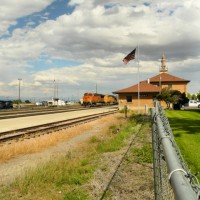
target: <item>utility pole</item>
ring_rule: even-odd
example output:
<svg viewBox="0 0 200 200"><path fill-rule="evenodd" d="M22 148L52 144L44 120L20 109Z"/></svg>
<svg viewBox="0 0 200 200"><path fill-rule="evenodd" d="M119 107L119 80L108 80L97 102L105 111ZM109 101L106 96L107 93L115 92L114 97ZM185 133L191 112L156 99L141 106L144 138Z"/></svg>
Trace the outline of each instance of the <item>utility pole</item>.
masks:
<svg viewBox="0 0 200 200"><path fill-rule="evenodd" d="M53 85L54 91L53 95L53 99L55 102L56 90L56 85L55 80L54 78Z"/></svg>
<svg viewBox="0 0 200 200"><path fill-rule="evenodd" d="M20 100L21 102L20 93L20 84L22 79L20 78L18 78L19 82L19 91L18 104L18 108L20 108Z"/></svg>

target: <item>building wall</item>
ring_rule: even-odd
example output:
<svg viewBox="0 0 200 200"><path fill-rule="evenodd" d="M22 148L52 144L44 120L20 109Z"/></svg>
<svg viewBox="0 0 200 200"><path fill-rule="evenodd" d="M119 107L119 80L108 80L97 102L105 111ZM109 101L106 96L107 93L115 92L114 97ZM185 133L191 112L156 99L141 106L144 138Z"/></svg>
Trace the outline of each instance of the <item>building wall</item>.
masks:
<svg viewBox="0 0 200 200"><path fill-rule="evenodd" d="M187 88L185 83L171 83L172 87L171 89L176 90L178 90L182 93L187 93ZM162 88L169 87L170 83L165 84L167 83L161 83L161 86Z"/></svg>
<svg viewBox="0 0 200 200"><path fill-rule="evenodd" d="M137 94L119 94L118 99L119 99L118 104L119 102L119 110L124 109L124 106L127 105L128 109L136 111L140 110L141 113L147 113L149 109L150 108L154 107L153 102L153 95L149 94L148 96L142 96L142 94L141 93L140 100L140 104L138 104L138 96ZM130 96L132 96L132 102L127 102L126 97L127 95Z"/></svg>
<svg viewBox="0 0 200 200"><path fill-rule="evenodd" d="M178 90L182 93L187 93L186 86L186 84L173 84L173 85L172 89L177 90Z"/></svg>

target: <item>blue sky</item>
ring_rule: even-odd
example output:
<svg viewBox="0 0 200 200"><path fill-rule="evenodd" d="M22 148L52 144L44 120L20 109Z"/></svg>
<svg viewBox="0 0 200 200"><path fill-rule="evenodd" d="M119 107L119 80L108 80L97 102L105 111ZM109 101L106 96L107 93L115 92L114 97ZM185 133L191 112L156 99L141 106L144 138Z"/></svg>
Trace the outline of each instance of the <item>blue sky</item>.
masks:
<svg viewBox="0 0 200 200"><path fill-rule="evenodd" d="M123 58L139 44L140 80L144 80L158 74L162 53L166 56L168 69L170 74L192 81L188 84L188 92L192 93L196 93L200 91L199 71L200 59L200 32L200 3L192 0L177 0L166 2L155 0L148 1L138 0L133 1L129 0L119 1L121 0L68 0L34 0L30 1L24 0L2 0L0 7L0 72L1 76L0 83L0 98L13 99L18 98L18 87L19 83L18 79L21 78L21 98L35 100L51 99L54 93L54 79L56 85L58 97L64 99L81 98L84 92L89 91L95 92L97 84L99 93L109 94L117 90L125 88L137 83L137 59L126 65L122 62Z"/></svg>
<svg viewBox="0 0 200 200"><path fill-rule="evenodd" d="M31 13L30 14L16 19L16 24L8 28L10 34L12 34L12 31L16 29L17 28L24 28L28 26L32 27L30 28L34 28L37 26L41 23L45 23L45 21L50 20L54 20L61 15L68 14L70 15L73 11L74 10L74 6L67 6L67 2L69 1L63 0L58 0L56 1L52 1L52 3L50 4L44 9L37 12Z"/></svg>

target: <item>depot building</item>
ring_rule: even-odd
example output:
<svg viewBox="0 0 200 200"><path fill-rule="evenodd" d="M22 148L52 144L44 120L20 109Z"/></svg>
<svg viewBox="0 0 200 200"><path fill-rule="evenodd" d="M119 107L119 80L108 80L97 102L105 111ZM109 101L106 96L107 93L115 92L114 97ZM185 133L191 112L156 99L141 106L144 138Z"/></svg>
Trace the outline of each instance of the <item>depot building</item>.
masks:
<svg viewBox="0 0 200 200"><path fill-rule="evenodd" d="M122 89L113 92L113 94L118 94L118 97L119 109L123 109L125 105L129 108L127 109L136 110L134 111L139 110L142 112L146 112L149 108L154 107L153 103L153 99L161 92L161 89L167 87L174 90L178 90L182 93L187 93L187 85L190 81L185 79L174 76L168 73L168 68L166 65L166 61L164 53L162 56L160 69L159 70L159 74L146 80L142 81L138 84ZM164 102L161 102L162 106L166 106Z"/></svg>

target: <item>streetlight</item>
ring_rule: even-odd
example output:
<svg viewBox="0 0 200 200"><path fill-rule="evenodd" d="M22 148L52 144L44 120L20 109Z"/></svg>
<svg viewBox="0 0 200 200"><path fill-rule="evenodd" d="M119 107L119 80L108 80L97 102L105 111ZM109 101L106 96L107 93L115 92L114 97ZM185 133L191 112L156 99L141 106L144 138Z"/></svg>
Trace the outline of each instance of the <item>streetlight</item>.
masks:
<svg viewBox="0 0 200 200"><path fill-rule="evenodd" d="M19 82L19 96L18 103L18 107L21 107L19 106L20 102L20 84L22 79L20 78L18 78Z"/></svg>
<svg viewBox="0 0 200 200"><path fill-rule="evenodd" d="M55 78L53 82L54 86L53 84L54 90L53 99L55 102L56 92L56 87Z"/></svg>

